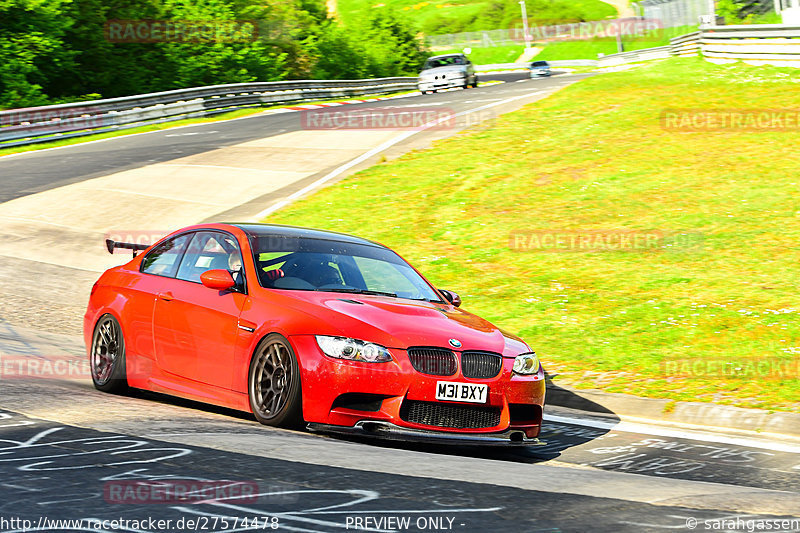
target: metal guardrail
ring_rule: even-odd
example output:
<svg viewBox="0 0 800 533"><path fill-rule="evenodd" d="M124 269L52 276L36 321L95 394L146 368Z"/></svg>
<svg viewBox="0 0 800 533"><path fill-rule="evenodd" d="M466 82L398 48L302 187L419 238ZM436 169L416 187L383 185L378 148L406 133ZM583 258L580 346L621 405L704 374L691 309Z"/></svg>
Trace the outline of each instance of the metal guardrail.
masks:
<svg viewBox="0 0 800 533"><path fill-rule="evenodd" d="M330 80L242 83L191 88L124 97L37 107L0 111L0 148L46 142L138 127L183 119L209 116L241 108L387 93L417 89L417 77L396 77L360 80ZM553 62L553 66L584 65L587 60ZM489 67L516 68L527 68L527 64L489 65ZM483 70L491 69L479 66Z"/></svg>
<svg viewBox="0 0 800 533"><path fill-rule="evenodd" d="M361 80L329 80L243 83L192 88L125 97L38 107L0 111L0 148L64 139L170 121L207 116L245 107L388 93L416 89L418 78L396 77Z"/></svg>
<svg viewBox="0 0 800 533"><path fill-rule="evenodd" d="M699 30L694 32L677 37L670 40L670 45L672 49L672 54L676 56L687 57L696 56L700 50L700 46L699 44L701 32Z"/></svg>
<svg viewBox="0 0 800 533"><path fill-rule="evenodd" d="M671 45L637 50L608 55L598 58L598 66L602 67L649 60L654 59L661 59L671 57Z"/></svg>
<svg viewBox="0 0 800 533"><path fill-rule="evenodd" d="M699 43L701 52L709 61L718 62L727 62L741 60L753 64L768 64L784 66L800 66L800 25L738 25L736 26L725 26L701 29L701 33Z"/></svg>
<svg viewBox="0 0 800 533"><path fill-rule="evenodd" d="M386 93L416 89L417 78L396 77L379 79L264 82L219 85L84 102L0 111L0 148L44 142L189 118L203 117L239 108ZM675 56L690 56L699 53L712 62L745 61L752 64L768 64L800 67L800 25L777 25L744 25L703 27L698 31L671 39L670 45L603 56L595 60L550 61L551 66L609 66ZM513 64L479 65L479 70L525 69L527 64Z"/></svg>
<svg viewBox="0 0 800 533"><path fill-rule="evenodd" d="M668 46L609 55L598 59L599 66L607 66L672 56L688 57L700 54L708 60L717 63L731 62L740 60L752 64L765 64L800 67L800 25L765 24L755 25L708 26L697 31L671 39ZM665 48L669 54L664 55Z"/></svg>

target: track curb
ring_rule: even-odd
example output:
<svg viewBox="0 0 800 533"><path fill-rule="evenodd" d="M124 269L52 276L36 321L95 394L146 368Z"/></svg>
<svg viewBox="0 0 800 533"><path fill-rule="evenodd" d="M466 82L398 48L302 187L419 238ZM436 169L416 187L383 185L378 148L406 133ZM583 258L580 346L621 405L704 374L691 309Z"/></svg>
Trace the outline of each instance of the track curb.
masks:
<svg viewBox="0 0 800 533"><path fill-rule="evenodd" d="M580 390L554 384L548 380L546 400L547 404L593 413L640 418L680 424L689 424L714 428L754 431L800 437L800 413L743 408L702 402L677 402L668 399L648 398L619 393L611 393L592 389Z"/></svg>

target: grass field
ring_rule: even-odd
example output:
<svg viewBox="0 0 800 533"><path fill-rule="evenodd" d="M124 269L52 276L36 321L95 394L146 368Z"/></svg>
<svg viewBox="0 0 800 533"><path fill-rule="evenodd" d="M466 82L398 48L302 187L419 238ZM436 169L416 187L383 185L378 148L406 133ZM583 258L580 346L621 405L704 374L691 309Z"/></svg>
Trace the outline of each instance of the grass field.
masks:
<svg viewBox="0 0 800 533"><path fill-rule="evenodd" d="M506 63L511 63L516 61L524 51L524 45L507 45L503 46L480 48L472 48L469 57L473 64L480 65ZM448 50L442 50L434 52L434 54L461 53L464 49L452 49Z"/></svg>
<svg viewBox="0 0 800 533"><path fill-rule="evenodd" d="M477 30L497 29L511 26L507 22L521 20L521 12L517 3L498 0L377 0L370 1L358 0L337 0L336 10L341 20L346 24L353 24L368 17L373 11L381 9L390 9L411 19L419 30L427 34L441 34ZM561 16L569 16L568 22L579 20L599 20L617 17L617 8L599 0L542 0L532 2L528 0L528 12L530 24L537 24L540 19L553 23ZM488 24L486 16L490 12L507 23ZM496 15L500 11L504 15Z"/></svg>
<svg viewBox="0 0 800 533"><path fill-rule="evenodd" d="M795 131L745 131L705 133L663 130L659 117L664 108L796 109L800 71L767 67L717 66L692 58L656 62L636 69L594 76L519 111L498 118L492 127L464 133L353 175L269 217L269 221L349 232L388 244L412 262L438 286L460 292L466 309L481 314L507 330L520 334L536 349L556 383L641 395L783 410L800 411L800 306L797 302L797 263L800 238L800 158ZM511 250L510 236L521 229L553 233L621 230L683 235L690 242L666 239L657 248L638 252L605 251L555 253Z"/></svg>
<svg viewBox="0 0 800 533"><path fill-rule="evenodd" d="M589 40L534 43L534 46L544 48L533 58L537 60L550 60L597 59L599 52L606 55L617 53L617 43L613 40L603 39ZM469 55L474 64L490 64L514 62L524 52L524 44L481 48L473 47ZM660 30L652 35L633 38L627 38L623 40L624 51L629 51L661 46L669 44L670 39L696 30L697 26L686 26ZM438 54L461 52L461 49L435 51Z"/></svg>

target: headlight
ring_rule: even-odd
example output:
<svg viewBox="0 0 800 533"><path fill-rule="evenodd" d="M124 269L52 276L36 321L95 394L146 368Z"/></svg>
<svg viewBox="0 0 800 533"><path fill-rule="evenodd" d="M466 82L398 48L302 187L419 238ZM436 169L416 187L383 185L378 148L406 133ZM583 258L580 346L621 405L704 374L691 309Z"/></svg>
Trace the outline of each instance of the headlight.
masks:
<svg viewBox="0 0 800 533"><path fill-rule="evenodd" d="M522 375L528 375L537 374L541 367L538 358L534 352L530 352L528 353L520 354L515 359L513 367L513 372Z"/></svg>
<svg viewBox="0 0 800 533"><path fill-rule="evenodd" d="M350 338L325 336L316 336L316 340L318 345L323 352L330 357L348 360L376 363L391 361L391 356L388 350L384 347L379 345Z"/></svg>

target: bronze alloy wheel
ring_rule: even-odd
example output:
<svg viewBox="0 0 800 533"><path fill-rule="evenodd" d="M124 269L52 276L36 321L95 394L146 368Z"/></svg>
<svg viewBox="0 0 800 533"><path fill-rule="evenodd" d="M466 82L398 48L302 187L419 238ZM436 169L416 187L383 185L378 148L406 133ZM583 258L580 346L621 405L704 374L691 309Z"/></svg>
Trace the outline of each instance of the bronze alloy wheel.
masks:
<svg viewBox="0 0 800 533"><path fill-rule="evenodd" d="M125 357L125 343L121 328L117 320L110 313L102 316L96 325L93 337L90 359L92 380L97 389L106 392L120 392L127 387Z"/></svg>
<svg viewBox="0 0 800 533"><path fill-rule="evenodd" d="M302 412L299 367L293 349L283 335L271 334L262 340L256 350L251 362L249 376L249 398L251 408L257 420L263 424L273 426L298 426L302 421Z"/></svg>

